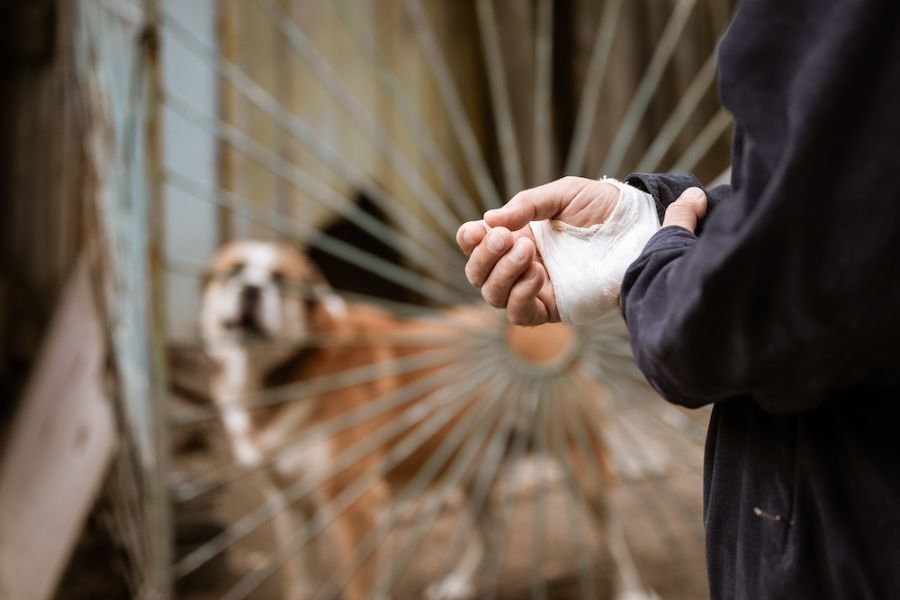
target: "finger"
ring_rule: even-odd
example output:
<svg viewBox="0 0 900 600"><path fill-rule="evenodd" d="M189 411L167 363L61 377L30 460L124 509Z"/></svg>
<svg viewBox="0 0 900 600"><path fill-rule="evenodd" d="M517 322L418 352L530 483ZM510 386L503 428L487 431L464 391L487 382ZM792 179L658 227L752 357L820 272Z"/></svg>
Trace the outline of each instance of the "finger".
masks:
<svg viewBox="0 0 900 600"><path fill-rule="evenodd" d="M680 226L692 232L696 231L697 225L700 219L705 215L707 206L707 199L705 194L701 188L692 187L685 190L679 198L674 202L670 204L666 211L662 226Z"/></svg>
<svg viewBox="0 0 900 600"><path fill-rule="evenodd" d="M561 321L559 314L553 286L549 274L546 270L546 266L541 263L536 263L543 274L543 284L541 289L538 293L538 298L545 307L547 314L547 322L556 323Z"/></svg>
<svg viewBox="0 0 900 600"><path fill-rule="evenodd" d="M511 230L516 230L526 226L529 222L552 218L562 211L567 205L591 180L583 178L568 176L540 186L519 192L504 207L487 211L484 216L485 222L491 227L503 226Z"/></svg>
<svg viewBox="0 0 900 600"><path fill-rule="evenodd" d="M499 258L509 250L513 242L513 237L510 231L502 227L498 227L490 230L473 250L465 268L465 273L469 282L476 287L481 287L487 279Z"/></svg>
<svg viewBox="0 0 900 600"><path fill-rule="evenodd" d="M682 201L692 208L697 216L698 220L704 217L707 209L708 201L704 190L698 187L691 187L684 191L679 198Z"/></svg>
<svg viewBox="0 0 900 600"><path fill-rule="evenodd" d="M496 308L506 307L511 289L533 261L536 253L534 245L530 240L522 238L515 242L511 250L499 259L481 289L482 296L488 304Z"/></svg>
<svg viewBox="0 0 900 600"><path fill-rule="evenodd" d="M507 319L512 323L517 325L530 326L546 323L548 319L547 309L543 302L537 297L544 284L544 272L539 263L533 262L510 290L507 308Z"/></svg>
<svg viewBox="0 0 900 600"><path fill-rule="evenodd" d="M472 221L464 223L458 230L456 236L457 243L462 250L466 255L470 255L474 249L483 239L489 229L484 222L485 221Z"/></svg>

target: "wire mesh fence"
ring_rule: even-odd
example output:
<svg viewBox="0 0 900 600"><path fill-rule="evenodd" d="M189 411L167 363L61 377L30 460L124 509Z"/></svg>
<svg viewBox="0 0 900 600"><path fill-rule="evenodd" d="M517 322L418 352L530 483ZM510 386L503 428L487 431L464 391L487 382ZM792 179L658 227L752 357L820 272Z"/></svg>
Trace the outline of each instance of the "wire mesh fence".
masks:
<svg viewBox="0 0 900 600"><path fill-rule="evenodd" d="M565 174L624 176L630 170L685 169L713 180L726 170L729 120L714 99L715 41L724 23L721 7L695 0L644 3L477 0L471 2L258 0L131 3L125 0L88 0L82 4L82 58L106 123L96 144L106 231L113 235L117 349L136 454L168 487L147 495L143 524L160 532L142 554L161 590L171 574L178 594L189 598L300 597L304 598L641 597L694 598L705 594L698 476L706 415L665 405L647 386L631 360L626 330L617 315L587 327L513 328L467 284L454 238L456 228L527 186ZM153 364L155 342L165 335L172 381L164 404L155 392L163 374L127 366ZM164 46L159 97L147 48L156 27ZM166 552L169 509L173 512L175 557ZM159 149L152 135L157 125L165 132Z"/></svg>

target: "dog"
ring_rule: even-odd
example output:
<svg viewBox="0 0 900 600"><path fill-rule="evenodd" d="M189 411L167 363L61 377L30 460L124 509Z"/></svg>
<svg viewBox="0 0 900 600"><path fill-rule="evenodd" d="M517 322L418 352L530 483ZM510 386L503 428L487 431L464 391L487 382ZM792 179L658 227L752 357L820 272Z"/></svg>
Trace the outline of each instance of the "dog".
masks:
<svg viewBox="0 0 900 600"><path fill-rule="evenodd" d="M459 334L460 328L496 328L497 313L483 305L444 310L442 319L402 318L368 304L347 302L334 293L316 266L290 244L241 240L224 246L214 258L202 295L201 326L205 347L215 367L210 387L236 462L262 470L266 481L264 494L275 503L298 481L318 481L313 491L285 508L272 520L280 543L287 543L302 527L331 506L356 480L376 472L375 482L346 507L338 507L326 531L341 561L349 561L366 535L378 525L390 498L413 479L464 416L484 405L482 392L470 393L454 416L399 461L378 471L397 446L414 434L414 424L389 439L378 432L408 417L409 410L433 397L427 392L326 437L311 436L293 452L289 447L317 427L373 405L374 400L438 372L436 365L405 373L391 369L392 361L434 349L435 339ZM619 527L611 519L607 494L616 477L600 440L592 436L591 450L602 472L602 482L592 475L572 440L567 439L575 471L598 526L606 530L620 598L645 598ZM424 595L431 600L475 598L476 579L495 516L489 502L472 518L473 532L459 561L444 578L431 584ZM260 402L266 392L373 365L385 365L382 373L333 389L323 389L292 401ZM312 552L306 551L287 563L287 590L291 598L311 598L320 584ZM350 600L373 597L377 568L374 556L364 559L345 586L342 596ZM332 474L327 471L342 454L368 443L369 448L358 460ZM473 478L470 473L460 484L464 495L471 496ZM527 353L535 338L514 337ZM506 431L492 433L496 436L512 435L518 423Z"/></svg>

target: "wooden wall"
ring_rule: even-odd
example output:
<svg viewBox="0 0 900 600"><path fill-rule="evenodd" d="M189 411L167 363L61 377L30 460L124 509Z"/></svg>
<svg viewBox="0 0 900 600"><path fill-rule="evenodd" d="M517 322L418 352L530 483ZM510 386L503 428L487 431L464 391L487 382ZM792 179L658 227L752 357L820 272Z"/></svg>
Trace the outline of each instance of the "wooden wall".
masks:
<svg viewBox="0 0 900 600"><path fill-rule="evenodd" d="M538 2L530 0L498 0L494 2L526 185L560 174L567 152L594 38L605 3L592 0L557 0L553 2L553 76L551 136L536 145L534 103L536 14ZM421 212L421 204L368 135L340 107L256 3L222 0L219 17L220 53L241 68L314 128L318 136L349 162L360 166L404 205ZM293 19L354 95L439 194L443 190L422 155L420 143L403 126L395 103L378 87L377 74L358 47L331 2L284 1ZM643 75L676 2L672 0L626 0L616 35L582 174L597 176L610 142ZM434 137L474 197L476 190L454 137L438 91L401 0L354 0L351 4L383 50L400 83L429 124ZM505 190L474 1L427 0L424 4L457 85L467 113L502 197L507 198L518 190ZM623 170L634 165L668 117L677 100L711 52L727 21L733 1L698 0L667 70L625 158ZM224 144L220 151L222 186L314 223L320 223L329 213L291 185L282 182ZM225 82L221 83L220 110L225 119L348 197L354 197L354 183L335 176ZM670 151L669 162L683 152L718 108L713 91L706 95ZM711 180L727 166L728 140L722 140L696 170L701 179ZM264 232L225 219L224 237ZM549 147L550 170L539 174L533 154L535 148Z"/></svg>
<svg viewBox="0 0 900 600"><path fill-rule="evenodd" d="M71 83L73 70L72 43L72 7L65 3L41 0L27 3L0 2L0 59L2 87L0 94L0 198L0 423L5 423L4 409L10 410L36 351L57 295L84 242L83 156L79 142L78 106Z"/></svg>

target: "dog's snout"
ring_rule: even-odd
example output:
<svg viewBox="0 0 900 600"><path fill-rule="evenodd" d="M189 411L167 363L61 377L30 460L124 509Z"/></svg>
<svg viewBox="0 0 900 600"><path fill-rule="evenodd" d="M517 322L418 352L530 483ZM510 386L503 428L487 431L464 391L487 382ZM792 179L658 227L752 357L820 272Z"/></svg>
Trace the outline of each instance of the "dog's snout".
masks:
<svg viewBox="0 0 900 600"><path fill-rule="evenodd" d="M261 288L255 285L245 285L242 291L244 298L250 301L258 301L262 291Z"/></svg>
<svg viewBox="0 0 900 600"><path fill-rule="evenodd" d="M262 294L262 290L260 287L253 285L246 285L241 289L240 301L242 312L246 314L251 313L254 311L259 303Z"/></svg>

